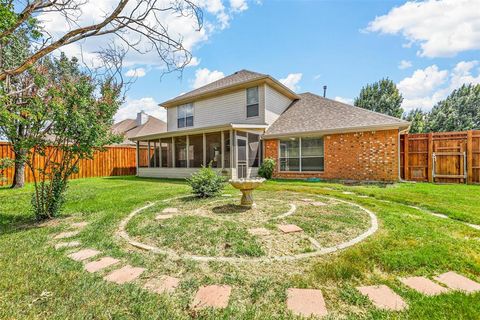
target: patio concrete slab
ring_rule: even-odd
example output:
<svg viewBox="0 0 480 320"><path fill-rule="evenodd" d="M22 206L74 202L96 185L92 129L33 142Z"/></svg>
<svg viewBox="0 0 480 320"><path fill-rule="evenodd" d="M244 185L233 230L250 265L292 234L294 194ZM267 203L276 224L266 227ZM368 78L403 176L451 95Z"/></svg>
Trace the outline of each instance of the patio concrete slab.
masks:
<svg viewBox="0 0 480 320"><path fill-rule="evenodd" d="M315 201L316 202L311 202L311 205L316 206L326 206L327 204L323 202Z"/></svg>
<svg viewBox="0 0 480 320"><path fill-rule="evenodd" d="M92 249L84 249L79 251L68 255L69 258L76 261L81 261L86 260L100 254L100 251L99 251Z"/></svg>
<svg viewBox="0 0 480 320"><path fill-rule="evenodd" d="M321 317L327 315L327 311L324 299L321 291L313 289L303 289L289 288L287 291L287 308L295 315L306 317L315 316Z"/></svg>
<svg viewBox="0 0 480 320"><path fill-rule="evenodd" d="M104 280L120 284L131 282L138 278L145 270L144 268L137 267L133 267L129 265L127 265L119 269L113 271L104 277Z"/></svg>
<svg viewBox="0 0 480 320"><path fill-rule="evenodd" d="M248 232L252 235L261 236L265 236L270 235L270 231L268 229L261 227L260 228L256 228L248 229Z"/></svg>
<svg viewBox="0 0 480 320"><path fill-rule="evenodd" d="M156 216L155 219L156 220L165 220L169 219L173 217L173 214L160 214Z"/></svg>
<svg viewBox="0 0 480 320"><path fill-rule="evenodd" d="M173 277L164 275L159 278L157 278L151 279L145 283L144 288L155 293L161 294L164 293L172 293L178 287L180 280L180 279Z"/></svg>
<svg viewBox="0 0 480 320"><path fill-rule="evenodd" d="M447 288L443 287L429 279L424 277L409 277L407 278L401 278L400 281L407 286L425 295L432 296L448 292Z"/></svg>
<svg viewBox="0 0 480 320"><path fill-rule="evenodd" d="M370 286L356 287L363 295L367 296L374 305L378 308L391 311L401 311L407 308L407 305L400 296L395 293L392 289L385 285L381 285L377 286Z"/></svg>
<svg viewBox="0 0 480 320"><path fill-rule="evenodd" d="M434 278L437 281L444 284L451 289L463 291L467 293L472 293L480 291L480 284L468 278L451 271L440 275Z"/></svg>
<svg viewBox="0 0 480 320"><path fill-rule="evenodd" d="M65 248L70 248L79 246L82 244L78 241L73 241L69 242L64 242L55 244L55 249L57 250Z"/></svg>
<svg viewBox="0 0 480 320"><path fill-rule="evenodd" d="M86 264L85 263L84 269L89 272L91 273L99 271L113 265L118 263L119 261L120 260L110 257L104 257L100 259L99 260L90 262Z"/></svg>
<svg viewBox="0 0 480 320"><path fill-rule="evenodd" d="M218 308L226 308L228 305L229 299L231 292L231 287L227 285L210 285L206 286L200 287L195 296L192 303L192 308L197 309L201 309L209 307Z"/></svg>
<svg viewBox="0 0 480 320"><path fill-rule="evenodd" d="M71 231L67 232L63 232L56 235L53 239L61 239L70 238L75 236L79 234L81 232L79 231Z"/></svg>
<svg viewBox="0 0 480 320"><path fill-rule="evenodd" d="M162 213L169 214L177 214L179 212L178 208L165 208L162 212Z"/></svg>
<svg viewBox="0 0 480 320"><path fill-rule="evenodd" d="M300 232L304 230L302 229L296 225L292 224L288 224L284 225L278 225L278 229L280 230L284 233L289 233Z"/></svg>
<svg viewBox="0 0 480 320"><path fill-rule="evenodd" d="M75 222L77 223L72 223L71 226L72 228L76 228L80 229L85 227L90 223L86 222Z"/></svg>

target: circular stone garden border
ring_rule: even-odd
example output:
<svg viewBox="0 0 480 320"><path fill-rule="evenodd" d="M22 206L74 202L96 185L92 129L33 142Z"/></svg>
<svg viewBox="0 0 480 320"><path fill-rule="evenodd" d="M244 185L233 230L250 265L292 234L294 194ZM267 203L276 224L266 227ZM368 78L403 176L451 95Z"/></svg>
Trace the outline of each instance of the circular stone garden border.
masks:
<svg viewBox="0 0 480 320"><path fill-rule="evenodd" d="M161 201L155 201L133 211L124 219L121 222L116 233L120 237L125 240L134 247L149 251L153 253L166 255L174 260L183 259L205 262L213 261L234 263L237 262L243 263L248 262L261 262L284 261L293 261L332 253L352 246L364 240L373 234L378 230L378 223L376 215L371 211L358 204L332 197L322 196L317 197L325 198L357 207L365 212L369 215L371 223L370 228L365 232L350 240L334 246L322 248L311 252L285 256L277 256L254 258L224 257L218 257L184 254L180 255L176 251L168 249L164 249L137 241L131 238L125 229L129 221L136 215L156 204ZM168 202L177 199L184 198L190 196L182 196L162 200L162 202ZM281 217L292 214L295 210L292 209L287 214L281 215Z"/></svg>

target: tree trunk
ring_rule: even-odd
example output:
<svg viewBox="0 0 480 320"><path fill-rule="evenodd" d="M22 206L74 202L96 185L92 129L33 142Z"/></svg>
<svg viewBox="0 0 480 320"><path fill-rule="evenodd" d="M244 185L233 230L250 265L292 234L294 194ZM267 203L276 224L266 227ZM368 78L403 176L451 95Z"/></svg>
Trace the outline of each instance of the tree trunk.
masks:
<svg viewBox="0 0 480 320"><path fill-rule="evenodd" d="M12 184L11 188L23 188L25 183L25 162L23 161L15 161L14 171L14 175ZM19 152L22 154L24 154L23 150ZM21 157L17 157L17 159L19 158Z"/></svg>

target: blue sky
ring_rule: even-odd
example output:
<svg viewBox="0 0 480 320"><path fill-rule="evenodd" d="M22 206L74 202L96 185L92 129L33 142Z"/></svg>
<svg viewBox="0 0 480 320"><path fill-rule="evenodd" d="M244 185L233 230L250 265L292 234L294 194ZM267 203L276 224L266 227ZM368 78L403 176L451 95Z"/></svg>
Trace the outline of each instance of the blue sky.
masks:
<svg viewBox="0 0 480 320"><path fill-rule="evenodd" d="M327 97L349 102L357 96L362 86L385 77L392 79L405 97L404 106L406 110L418 107L428 110L438 101L463 83L480 83L479 63L480 37L480 0L430 0L413 2L397 1L376 1L344 0L340 1L302 0L197 0L204 10L207 27L200 36L191 31L186 31L195 63L184 70L181 79L178 73L168 74L161 78L161 68L152 55L132 58L124 73L138 75L128 94L125 103L117 115L117 120L134 117L140 109L164 119L165 112L157 107L158 103L241 69L247 69L272 75L298 92L308 91L321 94L323 85L328 85ZM114 0L101 0L105 3Z"/></svg>

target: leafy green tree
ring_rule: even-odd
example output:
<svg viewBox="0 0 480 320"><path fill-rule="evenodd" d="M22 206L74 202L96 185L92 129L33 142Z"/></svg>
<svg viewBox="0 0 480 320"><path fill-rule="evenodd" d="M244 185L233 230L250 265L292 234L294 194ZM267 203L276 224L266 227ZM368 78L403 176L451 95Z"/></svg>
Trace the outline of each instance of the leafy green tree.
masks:
<svg viewBox="0 0 480 320"><path fill-rule="evenodd" d="M403 110L401 106L403 98L393 81L387 78L386 78L372 84L368 84L362 88L358 97L354 101L355 106L385 114L399 118L403 115Z"/></svg>
<svg viewBox="0 0 480 320"><path fill-rule="evenodd" d="M412 133L422 133L426 132L427 128L426 125L427 127L428 112L425 112L419 108L411 110L408 114L404 115L404 120L411 122L411 126L409 132Z"/></svg>
<svg viewBox="0 0 480 320"><path fill-rule="evenodd" d="M465 130L480 129L480 84L465 84L455 90L444 100L437 103L433 108L428 118L427 126L429 131L436 132L461 131Z"/></svg>

